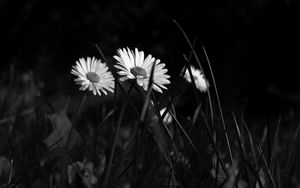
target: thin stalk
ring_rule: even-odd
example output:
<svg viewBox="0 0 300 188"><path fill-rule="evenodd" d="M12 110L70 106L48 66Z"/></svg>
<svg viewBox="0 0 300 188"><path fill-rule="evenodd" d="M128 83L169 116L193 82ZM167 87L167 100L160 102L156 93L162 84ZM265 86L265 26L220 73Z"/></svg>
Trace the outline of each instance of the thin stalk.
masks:
<svg viewBox="0 0 300 188"><path fill-rule="evenodd" d="M226 141L229 152L230 158L231 160L231 164L233 164L233 158L230 144L228 134L227 129L224 118L222 109L219 97L218 91L214 77L214 76L210 62L209 58L208 57L207 53L204 47L203 48L203 49L205 56L206 57L209 68L211 74L214 87L217 101L218 106L220 113L222 123L224 132L225 134Z"/></svg>
<svg viewBox="0 0 300 188"><path fill-rule="evenodd" d="M215 179L215 183L214 184L215 188L217 188L218 184L218 181L219 177L218 179L219 171L219 166L220 164L218 159L217 157L216 164L216 168Z"/></svg>
<svg viewBox="0 0 300 188"><path fill-rule="evenodd" d="M10 184L12 180L13 172L14 161L15 160L11 159L10 164L10 169L8 181L7 185L11 185Z"/></svg>
<svg viewBox="0 0 300 188"><path fill-rule="evenodd" d="M220 162L222 168L225 173L226 176L228 179L229 175L228 171L223 162L220 156L220 154L217 148L216 143L214 140L214 139L209 129L209 127L203 112L201 112L201 114L203 118L205 123L204 123L206 128L207 134L212 145L215 153L217 156L218 162Z"/></svg>
<svg viewBox="0 0 300 188"><path fill-rule="evenodd" d="M140 118L140 122L144 122L145 117L147 112L149 108L149 104L151 99L151 95L152 89L153 79L155 67L156 61L155 61L152 66L150 76L148 85L148 89L146 95Z"/></svg>
<svg viewBox="0 0 300 188"><path fill-rule="evenodd" d="M122 107L121 110L120 114L118 118L117 126L116 131L114 138L112 147L111 148L109 159L108 161L106 173L105 172L103 183L103 187L106 187L107 184L110 176L112 166L112 162L114 157L115 151L119 138L119 134L122 120L124 111L127 103L125 102Z"/></svg>
<svg viewBox="0 0 300 188"><path fill-rule="evenodd" d="M297 127L291 142L291 144L287 147L291 149L289 149L288 157L285 167L285 171L288 171L288 168L291 162L292 160L293 162L293 155L295 151L295 147L297 149L298 138L300 129L300 122Z"/></svg>
<svg viewBox="0 0 300 188"><path fill-rule="evenodd" d="M194 77L192 73L190 65L190 61L192 53L191 53L189 58L188 60L186 56L184 56L185 62L186 60L186 65L184 69L183 68L183 72L184 74L187 68L189 75L190 76L193 87L193 90L197 103L201 102L199 100L199 94L198 94L196 85Z"/></svg>
<svg viewBox="0 0 300 188"><path fill-rule="evenodd" d="M298 146L296 149L295 156L294 154L292 165L290 170L288 174L288 186L286 187L290 188L291 186L291 184L292 180L296 165L298 153Z"/></svg>
<svg viewBox="0 0 300 188"><path fill-rule="evenodd" d="M154 104L154 110L157 116L160 123L161 127L163 127L167 134L170 141L175 152L177 156L180 160L180 162L183 168L185 168L184 163L181 156L180 155L176 147L176 145L173 138L171 133L167 126L166 125L163 121L162 115L161 117L159 110L158 112L157 108L158 109L156 101L154 95L152 95L152 97ZM169 107L170 104L171 106L171 101L168 106L163 115L163 117L165 116L168 111L167 111ZM164 157L167 163L167 160L165 156Z"/></svg>
<svg viewBox="0 0 300 188"><path fill-rule="evenodd" d="M134 154L134 161L133 176L135 180L134 182L133 180L133 184L135 185L136 188L137 186L137 185L139 177L138 168L139 162L140 146L141 145L140 142L140 133L139 128L137 131L136 142Z"/></svg>
<svg viewBox="0 0 300 188"><path fill-rule="evenodd" d="M97 144L98 132L99 130L109 117L114 114L116 109L117 109L118 106L117 106L110 111L109 112L97 126L94 130L95 131L94 142L94 161L93 159L94 164L95 164L97 156Z"/></svg>
<svg viewBox="0 0 300 188"><path fill-rule="evenodd" d="M130 152L130 148L132 148L138 132L138 129L140 124L137 122L135 122L133 127L131 136L128 140L127 143L128 141L128 143L125 149L124 153L122 153L122 154L116 165L119 168L115 171L118 172L122 166L121 164L123 164L125 159L126 159L127 154ZM118 175L119 178L122 175ZM134 160L132 163L133 164Z"/></svg>
<svg viewBox="0 0 300 188"><path fill-rule="evenodd" d="M272 176L269 168L268 167L267 162L264 156L260 147L258 146L257 145L257 149L259 153L260 157L265 168L265 172L266 171L271 184L273 188L277 188L276 187L274 180Z"/></svg>
<svg viewBox="0 0 300 188"><path fill-rule="evenodd" d="M71 122L71 126L70 130L68 134L67 140L65 146L66 147L68 147L69 141L70 143L71 136L74 130L75 125L77 120L78 115L79 115L83 105L86 99L86 95L81 95L78 105L76 109L76 110L72 116Z"/></svg>
<svg viewBox="0 0 300 188"><path fill-rule="evenodd" d="M243 121L243 124L246 129L246 131L248 135L250 143L252 155L253 155L253 158L256 170L259 170L258 165L257 159L256 158L256 154L255 150L254 143L251 133L246 123Z"/></svg>
<svg viewBox="0 0 300 188"><path fill-rule="evenodd" d="M253 168L248 160L244 160L246 161L246 164L250 170L254 175L260 187L260 188L264 188L264 186L262 182L261 181L260 177L258 173L258 171L257 171Z"/></svg>
<svg viewBox="0 0 300 188"><path fill-rule="evenodd" d="M243 161L245 162L247 161L246 154L246 150L244 145L244 141L242 136L241 131L239 127L239 125L235 116L234 113L232 113L233 117L236 130L238 137L238 141L240 149L240 151ZM244 164L243 165L243 169L245 173L246 181L249 187L251 187L249 179L248 170Z"/></svg>
<svg viewBox="0 0 300 188"><path fill-rule="evenodd" d="M169 112L175 121L179 128L187 139L188 141L191 145L196 153L199 157L201 156L199 151L197 149L193 143L191 139L188 135L186 131L184 129L179 122L172 112L171 111Z"/></svg>
<svg viewBox="0 0 300 188"><path fill-rule="evenodd" d="M116 109L119 107L117 105L116 107L109 111L108 113L98 125L97 124L96 130L97 130L102 127L102 126L110 116L114 114Z"/></svg>
<svg viewBox="0 0 300 188"><path fill-rule="evenodd" d="M279 119L279 120L276 127L274 138L273 143L271 156L270 163L270 170L272 175L274 174L275 160L277 150L278 144L277 145L278 141L278 137L279 135L280 125L281 119Z"/></svg>
<svg viewBox="0 0 300 188"><path fill-rule="evenodd" d="M174 169L171 158L170 154L169 153L168 158L169 164L168 162L170 169L170 176L171 176L168 181L168 186L171 186L170 182L171 184L171 178L174 184L176 183L176 179L174 173Z"/></svg>

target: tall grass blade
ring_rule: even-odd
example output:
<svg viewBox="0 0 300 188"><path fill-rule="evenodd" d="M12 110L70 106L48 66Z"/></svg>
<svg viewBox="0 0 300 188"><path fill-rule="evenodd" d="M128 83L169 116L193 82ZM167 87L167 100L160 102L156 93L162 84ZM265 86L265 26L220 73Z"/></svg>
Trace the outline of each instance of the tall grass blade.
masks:
<svg viewBox="0 0 300 188"><path fill-rule="evenodd" d="M203 50L208 64L212 79L215 91L217 101L222 123L225 136L228 149L232 165L233 163L233 158L230 144L229 139L229 138L226 125L225 122L223 114L223 112L220 101L218 91L214 77L214 75L212 69L211 64L206 51L204 47L203 46Z"/></svg>
<svg viewBox="0 0 300 188"><path fill-rule="evenodd" d="M211 143L213 147L213 149L217 157L217 161L220 163L223 170L227 178L229 177L229 174L227 168L225 166L218 149L217 148L216 142L215 142L213 137L209 128L209 126L202 110L201 114L203 118L205 123L204 123L206 128L207 134Z"/></svg>
<svg viewBox="0 0 300 188"><path fill-rule="evenodd" d="M106 120L114 114L116 109L119 107L117 106L115 107L107 113L107 114L99 124L97 125L96 130L97 130L102 127L102 126L106 121Z"/></svg>
<svg viewBox="0 0 300 188"><path fill-rule="evenodd" d="M250 179L247 166L244 164L246 164L248 160L246 154L246 150L244 144L244 139L242 135L241 134L240 127L237 121L236 117L234 113L232 113L235 126L235 129L237 133L238 137L238 141L241 155L242 155L242 159L244 162L243 164L244 168L243 168L245 172L245 175L248 186L251 187L249 178Z"/></svg>
<svg viewBox="0 0 300 188"><path fill-rule="evenodd" d="M299 139L300 123L299 123L292 139L291 144L289 147L290 149L288 156L288 158L284 169L286 169L283 171L287 172L287 176L286 174L287 180L287 186L288 188L291 187L292 180L297 161L299 150Z"/></svg>
<svg viewBox="0 0 300 188"><path fill-rule="evenodd" d="M86 99L86 95L81 95L80 99L75 111L72 116L71 123L71 128L69 133L68 136L66 144L67 147L70 141L71 137L71 134L72 136L74 129L74 125L75 127L78 116L80 113L83 105Z"/></svg>
<svg viewBox="0 0 300 188"><path fill-rule="evenodd" d="M187 68L187 66L190 66L191 59L193 55L193 51L191 50L187 58L184 54L183 56L185 60L186 64L186 67L185 65L180 75L180 77L183 77ZM194 40L192 46L194 48L196 44L196 40ZM191 75L190 71L189 74Z"/></svg>
<svg viewBox="0 0 300 188"><path fill-rule="evenodd" d="M252 154L252 158L254 162L255 166L255 169L253 169L253 168L249 162L250 161L246 160L246 163L249 168L251 171L255 176L258 183L258 186L261 188L265 187L264 186L261 180L261 178L259 174L259 170L260 170L258 165L255 149L254 143L251 132L250 131L246 123L243 120L243 124L245 128L248 135L249 140Z"/></svg>
<svg viewBox="0 0 300 188"><path fill-rule="evenodd" d="M259 145L261 147L263 147L264 144L269 131L268 127L266 126L265 125L264 130L262 136L260 140Z"/></svg>
<svg viewBox="0 0 300 188"><path fill-rule="evenodd" d="M274 174L275 162L277 149L278 147L278 139L280 127L281 119L281 117L278 121L276 128L274 137L273 142L272 150L271 154L270 165L270 171L273 176Z"/></svg>
<svg viewBox="0 0 300 188"><path fill-rule="evenodd" d="M180 160L180 162L183 168L185 168L184 162L181 156L178 151L178 150L174 141L174 139L169 129L165 123L163 122L163 118L160 114L159 110L158 109L157 103L153 95L154 108L154 112L155 110L156 115L158 118L158 122L159 122L161 127L164 129L167 134L168 138L171 143L171 145L173 149L176 154L176 155ZM163 114L164 117L169 110L167 109L171 107L167 107L164 113ZM166 157L166 161L167 163L167 159ZM172 103L168 104L171 105L171 104Z"/></svg>
<svg viewBox="0 0 300 188"><path fill-rule="evenodd" d="M199 157L201 156L199 151L197 149L193 143L191 139L182 126L173 113L171 111L169 112L175 121L179 128L182 132L186 138L193 148L196 153Z"/></svg>
<svg viewBox="0 0 300 188"><path fill-rule="evenodd" d="M189 73L189 77L190 76L193 87L193 92L195 96L197 103L199 103L199 92L198 94L197 89L194 77L191 70L190 64L188 59L184 56L184 57L186 64L184 68L185 69L187 69ZM183 74L185 71L184 69Z"/></svg>
<svg viewBox="0 0 300 188"><path fill-rule="evenodd" d="M200 104L199 104L196 109L193 116L192 121L192 125L194 126L197 121L198 118L201 110L202 105Z"/></svg>
<svg viewBox="0 0 300 188"><path fill-rule="evenodd" d="M151 95L152 89L153 79L155 67L156 62L154 62L152 66L150 76L148 85L148 89L146 95L140 118L140 122L144 122L144 121L146 114L146 113L149 108L149 104L151 99Z"/></svg>
<svg viewBox="0 0 300 188"><path fill-rule="evenodd" d="M300 123L299 123L293 136L291 143L288 147L290 148L288 155L288 157L285 168L285 171L288 171L289 165L292 163L293 159L292 160L294 153L295 155L295 148L298 148L296 147L298 144L299 135L300 129Z"/></svg>
<svg viewBox="0 0 300 188"><path fill-rule="evenodd" d="M253 158L256 170L258 171L259 169L257 160L256 155L254 143L251 133L246 123L243 121L243 124L245 128L248 135L248 136L250 143L251 150L252 154L252 158Z"/></svg>
<svg viewBox="0 0 300 188"><path fill-rule="evenodd" d="M295 153L295 155L294 155L292 163L291 168L288 173L288 180L287 187L290 188L291 186L292 180L295 170L297 159L297 158L299 151L298 147L297 146Z"/></svg>
<svg viewBox="0 0 300 188"><path fill-rule="evenodd" d="M276 187L274 180L270 171L270 168L269 168L266 160L264 156L260 147L261 146L257 146L257 149L259 153L259 155L263 164L265 171L269 179L269 181L273 188L277 188Z"/></svg>
<svg viewBox="0 0 300 188"><path fill-rule="evenodd" d="M120 129L123 116L127 103L125 102L122 107L118 118L116 130L114 137L112 146L110 151L109 158L107 165L107 167L106 171L104 175L103 181L102 183L103 187L107 187L106 186L109 180L112 167L112 162L115 154L115 150L118 142Z"/></svg>
<svg viewBox="0 0 300 188"><path fill-rule="evenodd" d="M264 184L262 182L261 178L259 174L259 171L254 169L251 164L248 160L245 160L246 164L252 173L255 177L257 182L258 182L258 186L261 188L264 188ZM249 183L248 185L250 186Z"/></svg>
<svg viewBox="0 0 300 188"><path fill-rule="evenodd" d="M241 153L245 156L245 149L243 143L241 134L237 120L233 112L232 114L233 118L236 132L238 137L238 141L240 148Z"/></svg>

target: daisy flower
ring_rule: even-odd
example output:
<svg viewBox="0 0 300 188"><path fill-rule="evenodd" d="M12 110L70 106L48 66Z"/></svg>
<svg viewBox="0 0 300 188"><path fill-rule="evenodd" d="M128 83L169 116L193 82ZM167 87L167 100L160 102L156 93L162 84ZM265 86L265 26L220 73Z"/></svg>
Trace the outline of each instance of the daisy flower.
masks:
<svg viewBox="0 0 300 188"><path fill-rule="evenodd" d="M191 67L191 72L195 82L196 87L199 91L204 92L208 89L209 85L208 81L204 78L204 74L200 71L202 70L197 69L193 66L191 64L190 69ZM191 74L190 76L189 72L187 67L184 74L184 78L190 83L192 82L191 78Z"/></svg>
<svg viewBox="0 0 300 188"><path fill-rule="evenodd" d="M120 81L124 81L130 79L136 79L137 84L142 87L146 90L148 90L149 79L151 72L152 67L155 62L152 88L158 92L162 93L162 89L167 89L165 85L170 84L169 80L170 76L166 74L168 70L164 68L166 64L160 63L160 59L156 59L150 55L145 58L143 51L139 51L136 47L134 52L128 48L127 49L123 48L124 49L118 49L117 54L113 57L118 61L115 67L119 70L118 74L121 75Z"/></svg>
<svg viewBox="0 0 300 188"><path fill-rule="evenodd" d="M93 58L87 57L87 59L81 58L77 62L76 60L76 65L72 67L71 73L77 77L75 80L76 83L82 86L78 89L80 90L84 90L89 89L89 91L92 91L94 95L99 94L97 95L101 96L101 92L107 95L107 91L115 92L114 91L114 78L108 68L106 64L101 62L101 60L97 60L96 58L92 57Z"/></svg>

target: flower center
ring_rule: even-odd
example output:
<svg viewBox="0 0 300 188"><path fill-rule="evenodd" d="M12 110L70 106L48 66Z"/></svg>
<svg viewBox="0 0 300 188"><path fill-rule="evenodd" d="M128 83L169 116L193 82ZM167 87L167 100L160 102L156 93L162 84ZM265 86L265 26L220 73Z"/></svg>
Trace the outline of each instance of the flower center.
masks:
<svg viewBox="0 0 300 188"><path fill-rule="evenodd" d="M146 69L144 69L140 67L137 66L133 68L129 71L136 77L141 77L145 79L146 77L147 79L147 74L145 70Z"/></svg>
<svg viewBox="0 0 300 188"><path fill-rule="evenodd" d="M100 80L100 78L96 73L92 72L88 72L86 75L87 79L91 82L94 83L98 83Z"/></svg>

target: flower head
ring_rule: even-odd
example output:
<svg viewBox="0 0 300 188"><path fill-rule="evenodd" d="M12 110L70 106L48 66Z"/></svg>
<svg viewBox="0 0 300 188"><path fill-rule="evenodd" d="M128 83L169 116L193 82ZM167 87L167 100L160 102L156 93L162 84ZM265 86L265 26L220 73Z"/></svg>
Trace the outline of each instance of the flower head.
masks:
<svg viewBox="0 0 300 188"><path fill-rule="evenodd" d="M101 60L98 60L93 57L92 58L88 57L86 58L88 59L80 58L79 61L76 61L76 65L72 67L71 73L76 76L75 82L79 85L81 85L80 90L84 90L89 89L89 91L92 91L94 95L99 94L101 97L101 92L102 92L106 95L108 90L109 91L113 92L114 90L114 78L108 68L106 64L101 62Z"/></svg>
<svg viewBox="0 0 300 188"><path fill-rule="evenodd" d="M156 59L150 55L144 58L144 51L139 51L136 47L134 52L131 50L123 48L124 49L118 49L117 55L113 57L118 61L115 67L119 69L118 74L122 76L119 80L124 81L130 79L136 79L138 85L143 87L146 91L148 88L149 80L153 64L155 63L152 88L158 92L162 93L162 89L167 89L165 85L170 84L169 80L170 76L166 74L168 70L164 68L166 64L160 63L160 59Z"/></svg>
<svg viewBox="0 0 300 188"><path fill-rule="evenodd" d="M203 73L202 74L201 70L197 69L193 66L192 65L190 66L192 75L191 75L190 75L188 70L187 67L184 74L184 78L190 83L192 82L191 77L192 76L193 76L193 78L195 82L196 87L199 91L204 92L208 89L209 85L208 81L205 79Z"/></svg>

